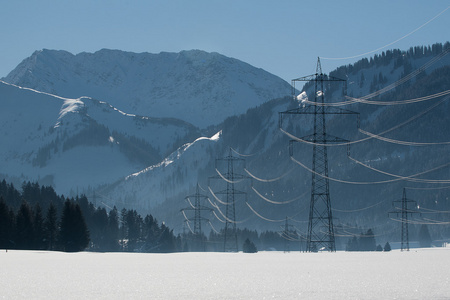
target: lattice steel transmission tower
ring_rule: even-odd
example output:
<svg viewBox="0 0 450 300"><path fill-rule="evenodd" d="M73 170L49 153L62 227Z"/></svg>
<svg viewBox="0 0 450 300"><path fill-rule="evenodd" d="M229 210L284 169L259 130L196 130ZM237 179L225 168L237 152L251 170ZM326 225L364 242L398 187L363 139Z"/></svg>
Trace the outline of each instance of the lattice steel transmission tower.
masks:
<svg viewBox="0 0 450 300"><path fill-rule="evenodd" d="M196 190L195 194L191 195L185 197L185 200L189 202L190 206L186 208L181 209L181 211L185 217L185 223L188 225L194 236L194 238L200 248L201 251L205 251L205 246L204 242L203 233L201 227L202 222L209 222L209 219L202 217L201 214L202 211L206 211L210 212L214 209L208 207L201 204L202 200L208 199L208 196L200 193L200 187L197 182ZM189 218L185 215L185 211L194 211L194 218ZM188 222L192 221L194 224L194 229L191 228ZM193 198L195 203L193 205L190 199Z"/></svg>
<svg viewBox="0 0 450 300"><path fill-rule="evenodd" d="M283 229L280 233L281 237L285 240L285 245L284 252L290 252L290 242L295 240L297 237L297 236L296 232L292 229L294 225L290 225L288 222L288 217L286 217L285 224ZM292 235L294 234L295 236Z"/></svg>
<svg viewBox="0 0 450 300"><path fill-rule="evenodd" d="M389 214L395 214L397 215L401 214L401 251L405 250L409 252L409 242L408 219L408 214L411 215L419 213L416 209L408 209L409 204L414 204L414 207L417 207L417 202L406 197L406 191L403 187L403 195L401 200L396 200L392 202L393 206L394 206L395 210L389 212ZM401 203L401 208L395 207L395 203Z"/></svg>
<svg viewBox="0 0 450 300"><path fill-rule="evenodd" d="M245 197L246 193L235 188L235 184L249 177L235 172L236 164L241 163L243 168L245 168L245 160L241 158L235 157L232 154L232 150L230 147L228 156L222 158L216 159L215 166L218 175L209 177L209 179L220 179L226 182L226 189L213 193L216 195L225 195L225 200L218 200L226 207L225 220L225 225L223 233L224 237L224 252L238 252L238 248L236 224L236 204L237 196L241 195ZM227 172L223 174L219 171L218 166L222 162L226 163Z"/></svg>
<svg viewBox="0 0 450 300"><path fill-rule="evenodd" d="M315 252L322 248L332 252L336 252L332 212L331 207L329 186L327 145L333 143L347 143L350 141L327 134L326 127L326 115L340 115L345 114L360 115L355 112L338 108L331 106L326 106L324 99L325 95L324 87L324 83L329 81L342 82L343 86L343 94L346 94L346 80L323 74L321 66L320 59L318 58L316 70L315 74L298 78L292 80L293 92L295 98L295 82L299 81L314 82L314 103L279 113L279 127L283 130L283 116L290 115L313 115L314 133L294 140L290 140L290 155L293 156L292 146L294 142L300 141L313 145L311 196L306 249L307 252Z"/></svg>

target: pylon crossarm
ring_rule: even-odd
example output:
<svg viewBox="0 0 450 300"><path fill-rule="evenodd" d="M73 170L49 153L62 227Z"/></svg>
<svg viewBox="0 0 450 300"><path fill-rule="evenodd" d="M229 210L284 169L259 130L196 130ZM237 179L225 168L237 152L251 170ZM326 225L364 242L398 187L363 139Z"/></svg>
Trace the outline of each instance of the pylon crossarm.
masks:
<svg viewBox="0 0 450 300"><path fill-rule="evenodd" d="M332 76L321 73L317 73L313 74L301 77L294 79L290 80L293 82L300 81L333 81L346 82L346 79L342 79L337 77Z"/></svg>
<svg viewBox="0 0 450 300"><path fill-rule="evenodd" d="M290 80L293 82L298 81L312 81L316 79L319 74L317 73L315 74L313 74L301 77L294 79Z"/></svg>

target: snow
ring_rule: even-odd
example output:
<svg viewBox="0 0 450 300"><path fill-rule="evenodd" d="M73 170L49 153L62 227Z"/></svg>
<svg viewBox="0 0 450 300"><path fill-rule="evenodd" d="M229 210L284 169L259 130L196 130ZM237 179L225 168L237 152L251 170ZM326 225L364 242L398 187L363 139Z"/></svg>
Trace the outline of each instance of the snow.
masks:
<svg viewBox="0 0 450 300"><path fill-rule="evenodd" d="M164 199L175 196L182 191L186 191L191 187L196 185L198 178L198 171L206 166L209 160L204 157L209 157L211 149L215 144L220 142L222 131L219 131L211 137L201 137L196 139L192 142L183 145L169 155L161 162L134 173L115 183L113 187L104 194L108 199L108 205L126 205L131 208L141 211L153 207ZM185 179L180 182L174 181L174 174L178 174Z"/></svg>
<svg viewBox="0 0 450 300"><path fill-rule="evenodd" d="M394 299L448 299L450 292L450 255L450 248L432 248L428 249L414 249L409 252L401 252L397 250L389 252L339 252L335 253L261 252L255 254L233 253L184 253L162 254L124 253L93 253L89 252L73 253L29 251L16 251L0 252L1 276L0 286L1 296L6 299L193 299Z"/></svg>
<svg viewBox="0 0 450 300"><path fill-rule="evenodd" d="M157 54L128 52L104 49L94 53L82 53L75 55L65 51L45 50L36 52L21 63L4 79L8 82L36 89L45 92L75 99L85 95L107 102L123 112L154 117L167 117L180 119L202 128L219 123L229 116L244 113L249 109L272 99L289 95L290 85L279 77L240 61L215 53L209 53L197 50Z"/></svg>
<svg viewBox="0 0 450 300"><path fill-rule="evenodd" d="M308 101L308 97L306 92L304 90L303 92L298 95L297 95L296 99L300 102Z"/></svg>
<svg viewBox="0 0 450 300"><path fill-rule="evenodd" d="M78 111L80 108L84 106L84 102L79 99L66 99L62 107L59 116L58 120L59 119L63 118L66 114L70 113L74 113Z"/></svg>
<svg viewBox="0 0 450 300"><path fill-rule="evenodd" d="M84 97L73 99L64 98L28 88L24 88L0 81L0 102L3 108L0 112L0 134L3 142L0 146L0 153L1 173L15 178L19 178L18 183L29 180L34 181L40 178L53 178L46 185L52 185L59 194L66 194L79 187L81 191L89 186L112 183L147 166L146 164L132 161L120 150L115 132L145 141L157 150L161 156L172 150L174 141L185 136L195 128L191 125L180 121L157 118L157 119L125 113L105 102L101 102L92 98ZM77 135L91 123L101 125L110 130L111 134L108 146L77 144L69 150L64 149L64 143ZM49 149L48 158L43 165L33 164L42 149Z"/></svg>

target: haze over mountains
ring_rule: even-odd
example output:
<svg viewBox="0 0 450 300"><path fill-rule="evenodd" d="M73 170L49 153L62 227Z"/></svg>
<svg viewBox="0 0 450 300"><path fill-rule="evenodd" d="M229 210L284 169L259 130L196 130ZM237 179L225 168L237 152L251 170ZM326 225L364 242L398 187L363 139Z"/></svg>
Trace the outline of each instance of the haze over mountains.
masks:
<svg viewBox="0 0 450 300"><path fill-rule="evenodd" d="M94 54L83 53L75 56L67 52L43 50L33 53L3 80L14 84L58 95L49 95L0 82L0 101L7 109L2 111L2 143L0 147L0 173L19 180L39 180L44 184L54 185L58 193L83 192L91 196L93 191L108 206L116 205L151 212L172 227L179 226L183 219L178 210L188 205L183 200L199 182L207 194L209 184L215 188L209 177L218 175L215 169L215 159L229 154L230 147L245 156L248 170L258 177L268 179L282 176L280 180L267 183L256 180L241 187L248 195L247 201L241 201L237 207L237 220L246 220L246 227L270 228L273 224L256 216L248 205L267 219L283 220L295 212L297 220L307 220L311 173L289 160L289 139L278 130L278 112L304 105L292 99L290 85L265 71L215 53L211 54L200 51L185 51L178 54L136 54L104 49ZM370 60L364 59L329 74L348 79L348 95L362 96L387 86L419 68L449 48L448 44L402 51L390 51ZM401 188L408 183L398 181L387 185L358 186L331 182L331 196L335 214L343 222L378 225L386 222L386 212L391 206L391 201L401 196ZM406 176L447 163L449 146L420 147L406 146L373 140L351 147L352 157L387 172ZM414 78L376 99L387 101L416 98L448 90L450 79L450 55L445 55ZM443 100L438 99L404 106L383 106L356 104L346 107L361 113L361 129L377 133L397 125ZM393 139L426 142L449 141L448 99L419 119L387 136ZM329 155L331 177L353 181L379 181L393 178L369 170L349 160L344 149L331 149ZM352 141L367 137L358 132L355 120L330 119L329 133ZM432 199L439 199L432 207L442 209L449 206L440 199L449 196L444 189L432 195L420 195L424 205L430 205ZM310 121L292 121L288 130L300 137L311 131ZM295 158L309 166L311 162L311 148L300 145L295 151ZM448 179L450 171L448 166L420 179ZM339 102L341 92L333 86L326 86L325 95ZM253 190L260 192L263 197L277 201L296 200L283 205L273 205L264 200ZM373 209L353 215L342 212L372 205ZM305 91L312 98L310 86L306 84Z"/></svg>

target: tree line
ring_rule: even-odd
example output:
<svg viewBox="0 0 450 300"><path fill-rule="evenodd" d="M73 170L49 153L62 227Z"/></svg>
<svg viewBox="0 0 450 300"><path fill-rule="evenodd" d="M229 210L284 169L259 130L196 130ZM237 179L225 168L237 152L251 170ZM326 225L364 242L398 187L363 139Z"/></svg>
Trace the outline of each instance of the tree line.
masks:
<svg viewBox="0 0 450 300"><path fill-rule="evenodd" d="M104 208L96 207L84 196L73 198L67 198L57 195L52 187L42 186L36 183L24 182L22 186L22 192L18 191L13 184L8 184L4 179L0 184L0 249L42 250L77 251L87 250L94 251L129 251L152 252L172 252L181 250L181 238L174 235L173 231L163 223L159 224L153 216L147 215L143 218L134 210L123 209L119 212L115 206L109 212Z"/></svg>

